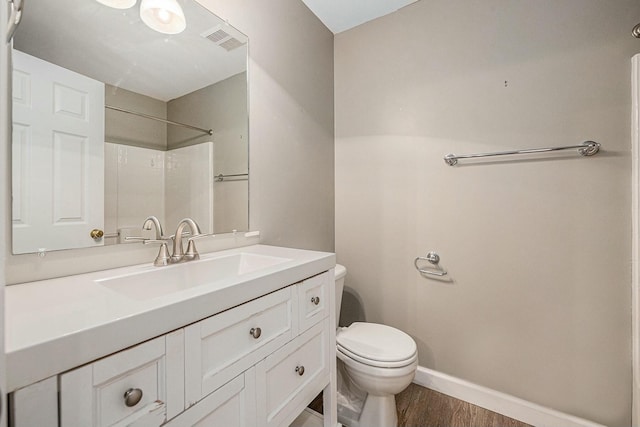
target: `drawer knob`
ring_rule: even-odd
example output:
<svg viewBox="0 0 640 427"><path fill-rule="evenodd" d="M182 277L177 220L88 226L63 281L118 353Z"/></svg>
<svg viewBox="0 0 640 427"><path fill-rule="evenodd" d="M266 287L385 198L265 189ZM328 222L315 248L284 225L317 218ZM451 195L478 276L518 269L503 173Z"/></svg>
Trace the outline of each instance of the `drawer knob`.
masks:
<svg viewBox="0 0 640 427"><path fill-rule="evenodd" d="M295 372L297 372L300 376L304 375L305 370L304 366L300 365L295 368Z"/></svg>
<svg viewBox="0 0 640 427"><path fill-rule="evenodd" d="M261 335L261 328L257 327L258 328L251 328L250 333L250 334L254 339L258 339Z"/></svg>
<svg viewBox="0 0 640 427"><path fill-rule="evenodd" d="M143 394L142 390L138 388L132 389L134 388L129 388L124 394L125 405L128 407L132 407L138 404L142 398Z"/></svg>
<svg viewBox="0 0 640 427"><path fill-rule="evenodd" d="M315 305L318 305L320 301L320 298L317 296L315 296L311 298L311 302Z"/></svg>

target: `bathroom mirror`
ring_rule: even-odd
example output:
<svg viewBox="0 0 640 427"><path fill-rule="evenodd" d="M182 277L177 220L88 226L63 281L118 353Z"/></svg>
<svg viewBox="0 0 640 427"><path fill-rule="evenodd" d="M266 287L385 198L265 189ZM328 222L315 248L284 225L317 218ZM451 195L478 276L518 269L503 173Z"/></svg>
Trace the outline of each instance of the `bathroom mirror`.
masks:
<svg viewBox="0 0 640 427"><path fill-rule="evenodd" d="M160 33L140 19L144 1L80 0L29 0L14 39L13 61L13 142L12 146L13 254L130 243L129 237L154 237L140 228L148 215L159 217L167 235L172 234L180 218L193 217L205 234L248 230L248 166L247 37L193 0L168 0L179 5L187 26L177 34ZM125 9L108 6L127 3Z"/></svg>

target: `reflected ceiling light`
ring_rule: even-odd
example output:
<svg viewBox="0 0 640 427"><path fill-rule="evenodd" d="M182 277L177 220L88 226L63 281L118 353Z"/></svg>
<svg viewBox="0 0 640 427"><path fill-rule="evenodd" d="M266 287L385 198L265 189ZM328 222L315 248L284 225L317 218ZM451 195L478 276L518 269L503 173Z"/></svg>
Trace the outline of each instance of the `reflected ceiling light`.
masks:
<svg viewBox="0 0 640 427"><path fill-rule="evenodd" d="M140 17L145 24L156 31L167 34L176 34L182 32L186 27L186 20L182 9L176 0L142 0L140 6Z"/></svg>
<svg viewBox="0 0 640 427"><path fill-rule="evenodd" d="M120 9L126 9L130 8L135 5L135 4L137 0L95 0L102 4L113 8Z"/></svg>

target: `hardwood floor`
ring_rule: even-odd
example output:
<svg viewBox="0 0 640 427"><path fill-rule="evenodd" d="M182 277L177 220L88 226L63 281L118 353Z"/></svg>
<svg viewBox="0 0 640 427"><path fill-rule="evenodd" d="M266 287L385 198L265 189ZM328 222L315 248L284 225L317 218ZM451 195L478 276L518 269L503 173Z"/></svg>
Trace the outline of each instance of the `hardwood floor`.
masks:
<svg viewBox="0 0 640 427"><path fill-rule="evenodd" d="M529 425L502 415L412 383L406 390L396 396L396 403L398 418L398 427L530 427ZM308 407L322 414L322 393Z"/></svg>
<svg viewBox="0 0 640 427"><path fill-rule="evenodd" d="M396 402L398 417L398 427L511 427L527 427L529 425L502 415L412 383L406 390L396 396Z"/></svg>

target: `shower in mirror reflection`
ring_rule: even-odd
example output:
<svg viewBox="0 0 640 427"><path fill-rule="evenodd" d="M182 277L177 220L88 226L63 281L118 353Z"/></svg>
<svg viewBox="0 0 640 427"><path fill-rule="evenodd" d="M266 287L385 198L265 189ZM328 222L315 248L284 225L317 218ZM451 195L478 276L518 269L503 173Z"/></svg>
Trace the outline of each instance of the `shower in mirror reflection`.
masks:
<svg viewBox="0 0 640 427"><path fill-rule="evenodd" d="M145 24L150 28L164 34L177 34L182 32L186 27L186 19L183 10L176 0L141 0L140 7L140 17ZM132 7L136 4L136 0L95 0L100 3L113 8L120 9L127 9Z"/></svg>
<svg viewBox="0 0 640 427"><path fill-rule="evenodd" d="M189 25L182 33L170 36L150 30L140 19L140 0L128 9L116 9L92 0L27 0L29 5L14 39L15 57L21 52L56 66L62 74L78 74L100 82L102 98L64 104L95 108L89 116L104 119L104 131L95 137L97 150L90 158L104 160L90 169L98 174L95 187L89 184L81 167L88 164L75 148L77 140L70 141L57 159L66 167L55 169L64 172L59 191L53 192L49 186L23 184L39 178L34 172L49 169L37 167L21 167L33 163L23 142L20 123L15 123L12 150L13 225L14 254L32 253L43 247L53 251L80 247L66 244L53 248L42 236L53 235L49 230L36 233L28 248L20 249L24 206L36 206L19 202L30 200L51 200L50 206L65 206L64 224L80 224L78 233L89 240L83 247L96 247L96 241L88 237L93 229L105 230L99 246L124 243L127 237L154 237L139 227L147 216L156 214L163 223L175 225L181 218L190 217L197 221L203 232L217 234L248 230L248 179L214 182L215 175L248 174L247 37L241 34L230 33L231 27L194 0L178 0ZM13 103L14 119L22 105L18 89L25 87L14 57ZM219 43L207 36L224 31L242 43L237 49L228 50L224 39ZM54 102L46 99L54 89L32 91L31 106L36 97L49 106ZM51 126L57 129L69 122L69 113L62 118L52 112ZM95 207L102 217L94 222L81 216ZM215 134L173 125L168 122L188 124L201 129L215 129ZM78 189L90 188L96 203L88 201ZM80 135L79 131L62 129L55 135ZM146 115L124 114L105 105ZM196 180L203 192L194 192ZM37 138L38 142L49 143L49 138ZM148 120L147 115L163 120ZM131 64L135 64L135 73L131 73ZM75 87L65 82L64 88ZM71 93L87 93L79 89Z"/></svg>

